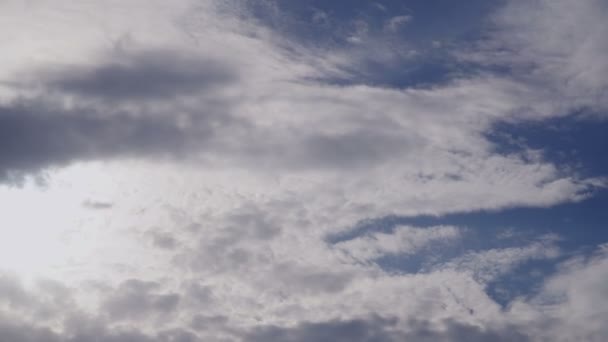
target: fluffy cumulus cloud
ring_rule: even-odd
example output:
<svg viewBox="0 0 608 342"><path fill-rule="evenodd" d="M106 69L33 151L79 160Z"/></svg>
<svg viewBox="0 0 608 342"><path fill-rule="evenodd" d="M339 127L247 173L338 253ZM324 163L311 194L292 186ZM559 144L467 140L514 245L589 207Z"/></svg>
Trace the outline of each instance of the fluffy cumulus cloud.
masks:
<svg viewBox="0 0 608 342"><path fill-rule="evenodd" d="M527 240L505 237L479 243L480 232L458 224L381 226L382 218L502 210L515 207L543 208L585 200L607 186L604 177L589 178L544 157L543 152L529 148L506 150L490 137L497 124L507 122L514 125L568 115L585 109L600 114L606 107L606 5L600 1L507 1L496 6L483 23L483 33L460 45L433 40L444 31L421 27L426 21L418 11L389 2L362 5L356 1L343 13L312 1L302 8L279 1L133 1L41 2L4 1L0 6L0 43L3 47L0 75L0 201L6 213L0 217L0 341L22 342L375 341L606 341L608 258L605 245L586 253L563 252L556 235L538 234ZM533 291L502 306L489 295L490 284L532 262L551 262L555 270ZM391 70L416 70L426 59L439 60L455 69L438 82L390 82ZM419 43L426 33L434 43L426 50Z"/></svg>

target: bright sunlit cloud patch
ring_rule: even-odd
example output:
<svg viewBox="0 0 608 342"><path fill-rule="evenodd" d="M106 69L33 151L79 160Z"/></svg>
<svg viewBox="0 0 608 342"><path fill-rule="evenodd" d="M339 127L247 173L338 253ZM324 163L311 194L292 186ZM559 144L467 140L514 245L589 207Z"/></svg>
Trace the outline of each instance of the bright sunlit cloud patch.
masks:
<svg viewBox="0 0 608 342"><path fill-rule="evenodd" d="M111 175L97 163L76 165L48 174L48 179L43 185L30 180L22 186L1 186L0 191L0 200L3 210L0 216L0 268L11 270L19 274L35 277L44 276L58 278L65 276L73 269L86 269L89 263L96 258L97 247L103 244L104 231L104 224L108 219L99 220L102 213L96 212L105 208L92 208L90 203L110 203L119 198L120 192Z"/></svg>

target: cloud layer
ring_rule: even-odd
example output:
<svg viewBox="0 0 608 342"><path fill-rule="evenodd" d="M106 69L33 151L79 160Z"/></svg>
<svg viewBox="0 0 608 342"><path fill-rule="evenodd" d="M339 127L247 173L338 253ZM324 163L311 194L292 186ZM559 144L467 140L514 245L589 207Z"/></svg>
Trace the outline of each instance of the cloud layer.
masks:
<svg viewBox="0 0 608 342"><path fill-rule="evenodd" d="M479 232L457 225L382 227L382 217L496 211L514 207L547 207L584 200L607 186L605 177L587 178L529 148L507 151L491 135L499 123L517 125L580 113L584 109L601 119L605 108L605 29L606 6L599 1L506 1L478 25L485 30L465 42L453 36L424 47L405 30L424 32L418 12L404 7L389 16L390 1L366 6L343 16L314 4L291 12L283 2L261 1L258 7L242 1L160 2L134 1L116 2L1 4L0 13L14 21L0 24L0 39L6 51L0 73L0 197L7 213L1 217L0 272L0 336L14 342L236 341L604 341L608 335L604 324L608 262L605 245L592 246L593 253L561 250L559 236L530 233L528 240L505 235L478 244ZM503 308L488 293L490 284L537 260L553 264L553 273L525 297L514 298ZM447 75L419 82L409 71L390 81L393 70L418 70L425 60L446 64ZM427 32L430 38L446 33L438 27ZM380 223L357 231L362 222ZM16 17L28 23L17 31Z"/></svg>

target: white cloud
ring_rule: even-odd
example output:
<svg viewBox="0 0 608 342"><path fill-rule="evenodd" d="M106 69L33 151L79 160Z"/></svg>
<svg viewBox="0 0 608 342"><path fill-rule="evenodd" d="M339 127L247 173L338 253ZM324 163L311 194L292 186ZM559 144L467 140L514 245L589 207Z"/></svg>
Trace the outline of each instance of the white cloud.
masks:
<svg viewBox="0 0 608 342"><path fill-rule="evenodd" d="M523 325L529 325L532 331L541 339L557 341L575 341L579 340L592 341L603 341L608 333L605 323L605 318L608 313L606 306L606 301L608 288L605 281L608 274L608 259L605 250L600 249L596 254L587 260L575 258L564 264L557 274L548 280L539 294L530 301L519 300L513 304L510 313L515 321Z"/></svg>
<svg viewBox="0 0 608 342"><path fill-rule="evenodd" d="M406 25L412 20L412 16L408 15L401 15L399 16L395 16L387 20L386 24L385 25L385 30L389 31L390 32L395 32L399 31L402 27Z"/></svg>
<svg viewBox="0 0 608 342"><path fill-rule="evenodd" d="M494 280L498 277L507 273L519 265L531 260L556 259L561 253L558 247L554 245L552 241L541 241L543 240L520 247L512 247L508 248L484 250L480 252L469 252L459 257L444 264L439 265L437 269L452 269L463 272L470 272L477 281L482 284L486 284L490 281Z"/></svg>
<svg viewBox="0 0 608 342"><path fill-rule="evenodd" d="M375 233L338 243L334 247L344 253L346 257L350 257L357 261L363 262L372 261L386 255L396 255L401 254L405 255L414 254L418 252L422 249L434 243L448 243L461 237L461 232L458 228L450 226L441 226L422 228L406 226L400 226L390 233Z"/></svg>
<svg viewBox="0 0 608 342"><path fill-rule="evenodd" d="M484 43L481 50L472 51L470 58L490 64L506 65L514 68L521 80L549 90L556 103L561 103L571 107L590 107L600 112L607 108L606 95L608 84L603 76L608 73L608 64L605 57L608 52L608 46L605 37L608 32L608 25L605 19L608 14L608 8L605 2L596 0L571 1L567 0L549 1L526 1L512 0L493 17L494 27L489 40Z"/></svg>

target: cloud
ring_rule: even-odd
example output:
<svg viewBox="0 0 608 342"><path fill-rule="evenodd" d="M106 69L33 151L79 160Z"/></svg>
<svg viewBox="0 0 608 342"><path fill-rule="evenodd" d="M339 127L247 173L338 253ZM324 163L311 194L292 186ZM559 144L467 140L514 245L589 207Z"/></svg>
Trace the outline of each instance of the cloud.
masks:
<svg viewBox="0 0 608 342"><path fill-rule="evenodd" d="M375 341L384 342L396 340L394 335L389 329L396 324L394 321L376 317L369 320L336 321L323 323L305 323L293 328L269 327L261 327L250 333L243 340L252 342L263 341L291 341L295 342L306 341Z"/></svg>
<svg viewBox="0 0 608 342"><path fill-rule="evenodd" d="M3 297L0 301L0 319L3 314L30 317L39 322L48 322L62 316L65 312L65 308L77 305L71 288L58 281L49 279L39 279L33 285L29 286L17 275L5 272L0 272L0 293Z"/></svg>
<svg viewBox="0 0 608 342"><path fill-rule="evenodd" d="M302 323L295 327L289 328L274 326L267 326L259 327L243 333L235 339L229 339L224 341L241 341L246 342L269 341L287 342L314 341L359 341L363 342L374 341L384 342L411 341L415 342L432 341L524 341L529 340L526 336L516 330L500 329L495 330L449 321L444 324L444 328L432 327L427 324L416 322L411 322L412 328L407 332L395 329L398 320L378 317L373 317L368 319L314 323ZM92 329L78 329L68 336L54 332L50 329L37 327L0 320L0 333L12 341L19 342L88 342L92 341L109 342L124 342L128 341L147 342L187 342L202 341L194 334L184 330L171 330L165 331L155 336L150 336L135 330L115 331L102 328Z"/></svg>
<svg viewBox="0 0 608 342"><path fill-rule="evenodd" d="M408 23L412 20L412 16L408 15L403 15L399 16L396 16L391 18L386 22L385 26L385 30L387 30L391 32L395 32L399 30Z"/></svg>
<svg viewBox="0 0 608 342"><path fill-rule="evenodd" d="M485 250L478 252L470 252L451 261L439 265L439 269L454 269L465 272L471 272L478 282L485 284L499 276L508 272L523 263L531 260L554 259L560 257L560 250L551 240L545 241L541 240L524 246Z"/></svg>
<svg viewBox="0 0 608 342"><path fill-rule="evenodd" d="M546 103L513 82L495 77L460 79L437 88L396 90L366 86L344 87L302 82L302 70L314 70L308 51L301 60L290 60L272 40L257 39L254 46L242 36L224 48L241 51L222 60L181 47L174 50L124 48L112 55L116 60L101 59L88 66L40 74L44 95L35 94L8 101L0 110L2 179L12 183L25 175L81 161L127 159L141 159L149 161L198 162L218 168L247 170L257 176L277 172L291 179L314 177L318 188L298 189L302 198L321 193L326 196L349 194L352 209L334 213L351 225L360 219L393 213L405 215L499 208L517 205L544 206L568 200L581 200L598 183L562 173L557 167L538 159L530 160L525 155L497 155L485 134L498 120L519 120L540 111L544 114ZM260 46L271 52L253 63L238 57L257 50ZM273 63L284 66L279 73L265 67ZM113 83L130 85L128 91L117 91ZM235 35L211 31L216 39ZM410 188L409 196L393 189ZM327 208L309 208L307 212L320 212ZM264 177L254 177L253 181L262 185ZM145 83L136 91L130 84ZM241 66L255 64L251 71Z"/></svg>
<svg viewBox="0 0 608 342"><path fill-rule="evenodd" d="M23 324L16 324L13 322L0 319L0 334L7 340L18 342L40 342L44 341L55 342L63 342L51 329L35 327Z"/></svg>
<svg viewBox="0 0 608 342"><path fill-rule="evenodd" d="M404 341L417 341L415 342L432 341L475 341L479 342L492 341L534 341L531 337L526 335L519 327L515 326L504 327L502 328L482 327L449 320L443 323L444 326L439 328L435 327L431 327L428 323L422 322L414 322L412 331L404 336Z"/></svg>
<svg viewBox="0 0 608 342"><path fill-rule="evenodd" d="M114 293L107 298L102 305L102 310L108 314L113 320L130 319L136 319L145 316L160 314L162 315L171 313L176 309L180 301L180 295L175 293L156 293L160 284L152 282L146 282L135 279L130 279L121 283Z"/></svg>
<svg viewBox="0 0 608 342"><path fill-rule="evenodd" d="M276 28L290 27L292 18L271 2L263 2L278 26L252 20L251 8L238 2L189 4L132 2L123 6L141 9L144 20L132 10L89 1L87 9L67 2L50 9L34 5L38 25L66 34L59 36L71 46L60 59L30 52L41 51L51 36L39 31L21 45L8 40L5 49L19 55L42 56L25 69L6 64L0 97L0 182L12 182L24 175L47 171L50 179L43 192L29 186L19 189L0 188L11 214L0 216L4 245L14 247L5 259L19 268L15 255L35 259L40 256L30 251L31 237L16 236L25 227L34 232L43 258L50 249L60 261L47 269L68 284L48 283L31 287L12 278L0 278L0 336L11 336L14 341L216 341L307 340L413 341L602 340L604 309L598 305L606 292L599 279L604 276L605 255L576 259L565 265L538 291L503 308L487 294L487 284L531 259L557 262L557 243L540 239L500 249L489 243L474 247L462 226L398 227L389 233L373 233L330 244L326 236L352 231L359 221L380 217L494 210L520 206L544 207L587 198L606 183L602 178L585 178L531 150L504 152L488 136L498 122L522 123L562 115L582 103L565 97L556 104L554 89L543 89L534 80L488 70L458 75L422 88L413 86L390 87L373 63L395 68L416 61L407 42L377 39L388 18L346 18L344 28L326 41L339 37L340 43L316 49ZM405 272L406 265L383 269L381 257L404 255L420 261L422 272ZM572 89L601 87L602 81L582 75ZM110 46L90 32L88 26L113 28L108 33ZM336 30L333 13L317 30ZM504 64L524 68L516 58L512 54ZM71 20L76 23L70 31L56 28ZM492 44L481 55L477 62L484 65ZM511 47L511 43L498 33L492 38ZM437 251L456 242L453 254ZM531 61L547 51L522 58ZM351 82L328 82L341 76ZM37 214L22 220L22 212Z"/></svg>
<svg viewBox="0 0 608 342"><path fill-rule="evenodd" d="M152 50L150 51L124 52L118 51L113 55L108 57L108 61L102 65L82 66L58 67L42 76L45 88L53 92L66 93L106 101L163 101L180 96L206 96L212 91L235 81L237 76L229 66L220 61L182 54L178 54L169 50Z"/></svg>
<svg viewBox="0 0 608 342"><path fill-rule="evenodd" d="M602 76L608 72L608 64L605 57L608 52L608 46L604 37L608 29L605 19L608 12L608 8L604 2L595 0L586 0L575 3L567 0L530 2L515 0L509 2L492 17L493 28L487 40L483 41L480 48L470 52L469 57L473 60L489 64L510 67L515 76L525 82L549 89L557 103L581 108L589 108L600 113L607 109L606 96L608 85Z"/></svg>
<svg viewBox="0 0 608 342"><path fill-rule="evenodd" d="M19 298L26 298L28 310L19 314L15 311L0 317L0 332L16 341L80 341L87 342L95 337L97 341L188 341L211 340L242 341L308 341L312 340L325 341L514 341L539 340L572 341L576 340L601 341L606 334L602 320L605 313L601 300L605 294L606 253L600 248L594 256L571 258L560 266L557 273L547 280L539 293L528 298L520 298L504 310L490 310L483 301L483 289L464 273L443 270L415 276L375 275L377 286L369 287L369 278L359 273L355 292L347 287L333 289L321 303L311 298L319 298L323 292L313 287L320 280L311 278L312 283L304 283L303 287L314 291L302 297L296 296L283 297L290 303L286 307L297 305L304 311L312 311L309 319L296 315L300 319L263 323L253 320L248 324L239 324L239 310L234 311L230 318L212 313L225 299L233 309L243 308L237 293L247 289L233 281L229 282L237 291L222 299L221 293L223 285L215 286L217 301L209 301L210 294L204 294L205 299L197 303L190 301L191 309L183 306L178 312L171 300L177 293L163 292L159 283L130 280L109 291L93 292L98 294L100 316L85 314L84 308L74 303L68 304L71 310L57 310L55 317L63 324L61 330L45 325L45 320L35 319L32 313L39 312L44 306L45 288L57 294L66 292L54 284L47 284L34 290L19 284ZM193 332L184 327L176 328L173 324L188 318ZM450 305L476 307L464 315ZM267 288L257 294L267 301L272 298ZM203 288L193 283L188 291L200 292ZM283 288L284 294L295 294L294 289ZM288 276L285 268L273 274ZM151 323L157 327L151 333L146 327ZM271 319L266 305L264 321ZM310 271L295 269L294 273L305 274ZM407 299L408 306L396 305ZM376 315L369 316L370 310L378 310ZM67 302L57 301L57 305L65 306ZM284 315L292 315L294 311L284 311ZM436 291L445 286L447 291ZM268 279L270 284L277 279Z"/></svg>
<svg viewBox="0 0 608 342"><path fill-rule="evenodd" d="M527 320L537 321L538 325L533 327L536 334L557 341L573 341L577 340L598 341L605 339L608 334L603 317L608 313L604 304L608 289L604 280L608 274L608 256L605 245L599 247L593 255L587 258L581 257L571 259L564 263L557 274L546 281L540 293L527 303L522 300L513 303L511 311L515 318L523 324L527 324Z"/></svg>
<svg viewBox="0 0 608 342"><path fill-rule="evenodd" d="M150 335L143 332L131 329L110 329L98 325L94 322L84 322L80 320L81 324L85 323L85 327L76 327L62 333L56 332L49 328L35 326L35 325L22 322L16 322L2 318L0 318L0 334L8 340L16 342L90 342L94 341L103 342L191 342L201 341L194 334L184 330L178 329L164 331L156 335Z"/></svg>
<svg viewBox="0 0 608 342"><path fill-rule="evenodd" d="M172 250L178 247L179 243L175 237L171 233L162 231L150 230L146 234L151 241L154 246L159 248L168 250Z"/></svg>
<svg viewBox="0 0 608 342"><path fill-rule="evenodd" d="M182 107L175 115L159 114L156 110L139 108L127 110L111 104L112 101L136 101L138 106L144 105L153 98L159 100L164 96L188 95L190 91L206 92L211 88L220 86L221 71L202 63L209 71L197 72L195 67L176 60L180 55L169 56L167 52L149 51L136 58L127 60L125 67L102 65L94 72L79 72L73 70L62 79L58 77L44 86L45 95L36 95L10 101L0 105L0 144L0 180L18 179L22 176L77 161L152 155L168 157L177 157L205 143L215 132L217 127L227 124L231 119L220 99L209 101L193 114L192 109ZM87 101L89 97L102 101L98 105ZM70 100L66 96L77 96ZM154 72L163 74L154 76Z"/></svg>
<svg viewBox="0 0 608 342"><path fill-rule="evenodd" d="M343 321L335 321L316 323L303 323L293 328L271 327L260 327L249 333L243 340L248 342L267 341L288 341L292 342L309 341L346 341L369 342L373 341L384 342L410 341L414 342L435 341L457 342L472 341L530 341L529 337L512 327L499 329L486 328L453 321L447 321L438 326L422 322L411 321L406 325L406 329L398 329L398 320L378 317L370 317L372 318Z"/></svg>
<svg viewBox="0 0 608 342"><path fill-rule="evenodd" d="M105 209L110 209L112 208L114 204L110 202L97 201L91 200L87 200L83 202L83 206L90 209L102 210Z"/></svg>
<svg viewBox="0 0 608 342"><path fill-rule="evenodd" d="M386 255L413 254L420 252L421 249L431 246L435 243L449 243L461 237L461 232L457 227L447 226L442 226L422 228L405 226L400 226L390 233L375 233L349 240L337 243L334 247L340 250L349 257L361 262L372 261Z"/></svg>
<svg viewBox="0 0 608 342"><path fill-rule="evenodd" d="M19 278L14 275L8 274L0 274L0 293L2 297L2 306L10 308L14 310L19 310L31 305L31 301L29 295L19 280Z"/></svg>

